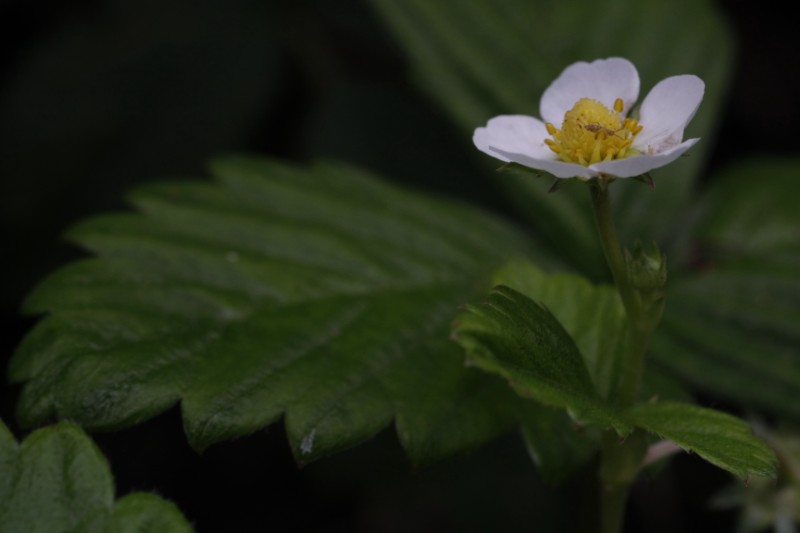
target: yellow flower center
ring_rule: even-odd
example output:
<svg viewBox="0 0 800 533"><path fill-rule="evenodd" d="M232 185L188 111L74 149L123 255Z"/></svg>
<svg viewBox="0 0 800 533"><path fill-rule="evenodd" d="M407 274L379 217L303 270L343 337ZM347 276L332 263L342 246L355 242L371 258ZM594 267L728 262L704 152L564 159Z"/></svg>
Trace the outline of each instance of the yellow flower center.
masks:
<svg viewBox="0 0 800 533"><path fill-rule="evenodd" d="M634 151L630 148L634 139L643 127L633 118L622 118L624 104L621 98L616 99L613 111L598 101L588 98L582 98L565 114L561 129L555 128L552 123L546 123L547 131L553 138L545 139L545 143L565 162L576 163L586 166L599 162L622 158L633 155Z"/></svg>

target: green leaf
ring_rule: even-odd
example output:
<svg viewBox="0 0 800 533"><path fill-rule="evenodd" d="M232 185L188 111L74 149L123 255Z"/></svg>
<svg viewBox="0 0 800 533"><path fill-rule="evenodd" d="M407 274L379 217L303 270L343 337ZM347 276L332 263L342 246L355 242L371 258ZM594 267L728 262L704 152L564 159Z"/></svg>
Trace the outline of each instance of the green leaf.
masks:
<svg viewBox="0 0 800 533"><path fill-rule="evenodd" d="M493 280L496 285L507 285L531 299L540 302L552 313L574 341L582 356L595 387L602 397L607 399L619 378L619 358L626 348L628 340L626 314L617 292L612 286L594 286L581 276L561 273L547 274L530 262L514 261L507 264L495 274Z"/></svg>
<svg viewBox="0 0 800 533"><path fill-rule="evenodd" d="M796 161L751 160L721 173L703 198L702 209L704 216L698 228L699 238L694 253L694 271L672 280L662 328L654 339L653 348L658 361L697 386L741 404L800 419L800 404L796 401L800 385L800 263L800 193L796 185L800 164Z"/></svg>
<svg viewBox="0 0 800 533"><path fill-rule="evenodd" d="M493 283L510 286L530 298L540 302L553 314L576 343L596 389L606 400L619 374L619 355L625 350L628 339L625 311L614 287L593 285L579 276L561 273L547 274L532 263L517 260L509 262L494 274ZM589 428L577 429L572 421L559 410L543 407L521 417L522 432L531 455L545 481L557 482L586 462L599 447L599 437ZM641 400L653 399L691 401L691 397L677 380L667 372L652 366L647 367L640 395Z"/></svg>
<svg viewBox="0 0 800 533"><path fill-rule="evenodd" d="M662 402L639 404L625 411L624 416L635 425L660 436L671 440L689 452L695 452L701 457L713 464L743 479L747 479L750 475L774 477L776 473L776 458L770 447L753 435L751 428L747 423L733 416L714 410L687 404Z"/></svg>
<svg viewBox="0 0 800 533"><path fill-rule="evenodd" d="M543 304L554 315L576 343L595 386L601 396L607 399L619 378L620 355L625 352L629 340L626 315L617 291L612 286L592 284L580 276L562 273L547 274L530 262L516 260L508 263L495 273L493 280L494 284L508 285L528 297ZM644 375L640 396L641 402L654 398L685 401L690 401L691 397L674 376L658 367L648 366Z"/></svg>
<svg viewBox="0 0 800 533"><path fill-rule="evenodd" d="M622 434L627 434L631 429L598 394L581 355L573 340L549 310L518 292L505 286L497 286L482 305L468 307L458 318L454 327L454 339L467 350L468 362L505 378L521 395L533 398L543 403L570 410L578 420L603 428L612 427Z"/></svg>
<svg viewBox="0 0 800 533"><path fill-rule="evenodd" d="M665 239L673 233L669 223L684 209L695 179L713 142L713 129L728 85L732 62L732 40L723 16L710 1L682 0L666 3L656 0L624 0L598 8L595 2L584 0L552 3L545 0L406 1L370 0L409 54L418 83L444 106L463 127L465 151L472 149L467 133L499 114L522 114L538 116L539 97L547 86L566 66L576 61L615 56L627 57L637 66L642 80L640 100L657 81L671 75L694 73L706 81L705 99L685 135L703 139L687 157L654 174L657 185L656 193L631 182L615 188L617 207L625 240L635 237ZM513 200L554 249L570 260L576 268L597 277L605 276L588 206L588 196L582 187L547 195L547 186L526 176L503 175L499 181L506 184Z"/></svg>
<svg viewBox="0 0 800 533"><path fill-rule="evenodd" d="M79 427L67 422L35 431L19 445L4 424L0 422L0 531L7 532L45 533L134 532L188 532L193 530L174 505L152 494L136 493L129 495L115 503L113 484L108 464L98 449Z"/></svg>
<svg viewBox="0 0 800 533"><path fill-rule="evenodd" d="M428 460L478 445L513 426L519 401L500 381L475 369L464 369L462 350L446 339L456 307L484 290L489 273L508 257L526 252L522 238L502 223L470 207L413 194L346 166L326 165L305 169L257 159L227 158L213 164L216 183L190 182L156 184L136 191L131 197L140 213L100 216L77 225L69 236L98 255L59 270L32 292L24 309L29 313L47 313L18 349L10 366L11 379L24 384L18 411L21 422L30 425L52 416L68 417L91 429L111 429L135 425L180 402L188 439L198 449L264 428L283 416L294 453L301 463L363 441L394 421L401 441L415 461Z"/></svg>
<svg viewBox="0 0 800 533"><path fill-rule="evenodd" d="M618 376L619 355L625 350L628 340L626 316L617 292L613 287L591 284L579 276L563 273L547 274L532 263L518 260L508 263L495 273L492 282L510 286L530 298L540 302L553 314L576 343L596 389L606 399ZM538 467L540 474L546 481L557 482L585 463L599 447L599 436L589 428L578 429L561 411L542 407L521 418L522 432L531 455ZM647 365L640 393L641 402L653 399L691 402L691 396L674 376L661 368Z"/></svg>

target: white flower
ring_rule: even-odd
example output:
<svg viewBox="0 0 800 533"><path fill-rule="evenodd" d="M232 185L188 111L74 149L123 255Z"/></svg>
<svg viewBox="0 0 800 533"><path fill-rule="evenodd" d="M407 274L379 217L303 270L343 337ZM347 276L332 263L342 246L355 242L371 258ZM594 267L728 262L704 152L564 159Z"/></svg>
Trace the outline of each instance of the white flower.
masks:
<svg viewBox="0 0 800 533"><path fill-rule="evenodd" d="M547 172L558 178L576 177L583 180L601 176L610 176L622 178L639 176L675 160L697 142L698 138L682 141L684 129L693 117L703 97L705 83L695 75L684 75L669 77L656 84L641 104L638 119L627 116L638 96L640 83L637 71L632 63L622 58L608 58L591 62L578 62L571 65L545 90L540 102L540 113L543 120L523 115L507 115L494 117L483 127L475 130L472 140L478 149L498 159Z"/></svg>

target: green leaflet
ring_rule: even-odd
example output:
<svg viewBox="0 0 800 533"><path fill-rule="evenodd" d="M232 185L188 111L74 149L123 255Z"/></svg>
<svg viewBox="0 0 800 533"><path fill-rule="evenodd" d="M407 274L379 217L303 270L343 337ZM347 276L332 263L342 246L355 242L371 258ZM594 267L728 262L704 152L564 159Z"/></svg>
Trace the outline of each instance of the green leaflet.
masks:
<svg viewBox="0 0 800 533"><path fill-rule="evenodd" d="M492 283L508 285L530 298L543 304L554 316L572 338L579 350L594 385L601 396L606 399L618 376L618 356L626 348L627 332L624 310L617 293L612 287L593 285L579 276L563 273L547 274L531 263L522 261L511 261L495 273ZM599 445L598 436L589 428L577 429L560 410L545 407L535 408L531 405L531 415L522 417L522 431L528 447L539 468L540 474L553 480L558 480L582 464ZM648 367L640 395L643 401L651 398L689 400L689 396L674 379L659 369Z"/></svg>
<svg viewBox="0 0 800 533"><path fill-rule="evenodd" d="M702 217L697 231L700 242L695 251L696 271L679 277L670 283L663 326L654 339L653 349L659 363L673 370L695 385L743 404L800 419L800 404L796 401L800 390L800 350L800 227L800 217L796 208L800 199L796 183L800 168L798 161L768 161L751 160L721 173L702 199Z"/></svg>
<svg viewBox="0 0 800 533"><path fill-rule="evenodd" d="M81 533L122 532L183 533L193 530L174 505L152 494L142 493L131 494L115 502L112 478L105 458L79 427L67 422L35 431L19 445L4 424L0 421L0 520L0 532Z"/></svg>
<svg viewBox="0 0 800 533"><path fill-rule="evenodd" d="M24 383L18 411L21 422L30 425L52 416L70 418L89 428L113 429L137 424L181 402L187 436L197 449L263 428L283 415L296 457L303 462L362 441L395 420L400 438L414 460L432 459L480 444L513 425L520 400L497 379L463 365L463 352L446 338L457 306L481 291L490 272L507 257L524 253L523 240L506 226L472 208L423 197L383 183L350 167L327 165L303 169L258 159L228 158L213 164L216 183L180 182L150 185L130 196L140 213L104 215L78 224L69 237L97 254L57 271L32 292L25 306L26 313L47 313L20 346L9 367L11 380Z"/></svg>
<svg viewBox="0 0 800 533"><path fill-rule="evenodd" d="M619 55L633 61L641 75L640 101L654 84L667 76L690 73L700 76L707 83L704 101L686 132L687 137L703 137L688 157L655 174L658 190L656 195L635 183L626 183L614 190L624 242L634 238L657 238L661 243L674 235L673 218L683 211L705 154L713 145L713 127L720 108L731 69L732 41L723 17L711 3L689 0L667 3L656 0L627 0L598 8L596 4L587 0L552 3L545 0L408 1L370 0L408 52L419 85L440 101L467 133L484 124L490 117L502 114L538 115L539 96L560 71L572 62ZM582 187L567 188L555 194L546 194L548 186L527 176L501 175L498 180L507 185L512 200L560 255L571 260L573 267L596 278L605 276L588 205L588 196ZM501 165L476 151L465 134L465 151L473 150L496 168Z"/></svg>
<svg viewBox="0 0 800 533"><path fill-rule="evenodd" d="M576 343L595 386L602 397L607 399L619 376L619 355L625 350L628 340L625 312L617 292L612 286L592 284L580 276L564 273L547 274L530 262L512 261L502 267L494 276L493 282L510 286L534 300L542 303L551 311ZM658 368L647 367L640 395L642 401L653 399L688 400L690 396L673 377Z"/></svg>
<svg viewBox="0 0 800 533"><path fill-rule="evenodd" d="M494 274L492 280L494 285L507 285L531 299L542 303L555 316L577 345L595 387L605 399L615 376L616 353L623 348L627 339L623 307L615 291L610 287L593 285L579 276L561 273L547 274L530 262L518 260L507 263ZM599 447L599 432L589 427L579 428L563 410L528 401L527 412L521 414L521 430L529 451L543 478L550 482L560 481L586 462Z"/></svg>
<svg viewBox="0 0 800 533"><path fill-rule="evenodd" d="M469 362L485 370L503 376L521 395L533 398L543 403L567 409L580 421L603 428L612 427L624 436L632 429L597 392L581 355L573 340L556 319L546 308L509 287L497 286L483 304L468 307L457 319L454 329L455 340L466 349Z"/></svg>
<svg viewBox="0 0 800 533"><path fill-rule="evenodd" d="M531 263L518 261L505 265L494 277L495 284L507 284L530 298L543 304L551 311L576 343L595 386L602 397L607 398L619 377L619 356L625 350L628 339L625 312L616 290L610 286L596 286L579 276L564 273L546 274Z"/></svg>
<svg viewBox="0 0 800 533"><path fill-rule="evenodd" d="M663 402L639 404L625 411L624 416L638 426L673 441L686 450L695 452L707 461L744 479L752 475L775 477L776 457L767 444L754 436L750 427L746 422L725 413L688 404Z"/></svg>

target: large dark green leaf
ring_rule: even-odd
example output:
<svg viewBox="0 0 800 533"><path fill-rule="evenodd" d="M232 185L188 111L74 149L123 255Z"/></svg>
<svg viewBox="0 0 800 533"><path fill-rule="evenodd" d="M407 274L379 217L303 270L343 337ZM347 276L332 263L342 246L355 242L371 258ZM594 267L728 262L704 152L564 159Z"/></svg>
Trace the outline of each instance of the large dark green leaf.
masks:
<svg viewBox="0 0 800 533"><path fill-rule="evenodd" d="M604 428L612 427L622 434L627 434L631 429L604 400L596 390L581 354L574 341L548 309L511 288L502 285L495 288L483 304L468 307L457 319L454 329L454 338L467 350L468 362L505 378L521 395L533 398L543 403L570 410L581 421Z"/></svg>
<svg viewBox="0 0 800 533"><path fill-rule="evenodd" d="M400 439L415 460L436 457L478 444L512 425L520 402L498 379L464 367L461 349L448 340L449 325L458 305L484 290L490 273L506 256L524 253L524 242L508 227L474 209L413 194L382 183L351 168L328 165L306 170L267 161L231 158L213 165L217 183L164 183L142 188L130 197L141 213L106 215L80 223L69 236L98 255L57 271L28 297L26 312L47 314L15 353L10 369L11 380L24 383L18 413L25 425L53 417L68 417L90 428L117 428L136 424L181 402L187 436L199 448L260 429L284 416L295 454L302 462L366 439L395 420Z"/></svg>
<svg viewBox="0 0 800 533"><path fill-rule="evenodd" d="M707 461L744 479L752 475L775 477L776 473L776 458L772 450L766 443L755 437L749 425L740 419L718 411L687 404L667 402L638 404L624 412L625 417L638 426L671 440L688 451L695 452Z"/></svg>
<svg viewBox="0 0 800 533"><path fill-rule="evenodd" d="M574 61L623 55L635 63L642 77L642 97L659 80L670 75L693 73L706 80L705 100L686 134L704 138L688 157L655 174L659 187L654 193L629 182L615 188L625 237L666 238L670 233L671 216L684 207L694 179L712 145L713 128L727 84L731 62L731 40L724 19L710 2L689 0L665 3L659 0L627 0L599 6L590 0L576 0L555 3L544 0L409 1L371 0L408 52L418 83L444 105L468 133L498 114L524 114L538 116L539 95L561 70ZM549 238L551 245L581 270L603 275L585 192L580 187L547 196L547 184L534 181L530 176L500 175L499 180L508 184L516 203L536 224L537 230ZM472 146L466 134L463 141L467 150Z"/></svg>
<svg viewBox="0 0 800 533"><path fill-rule="evenodd" d="M135 492L114 503L114 489L110 471L105 458L81 429L68 422L38 430L19 444L0 420L0 531L11 533L75 533L128 532L135 533L188 532L192 530L187 521L173 504L151 494Z"/></svg>
<svg viewBox="0 0 800 533"><path fill-rule="evenodd" d="M800 193L797 188L800 166L796 161L757 161L753 160L723 172L703 199L704 218L698 228L694 271L675 280L669 287L669 298L662 328L654 343L654 350L659 362L677 372L696 385L741 403L800 419L800 350L800 210Z"/></svg>

